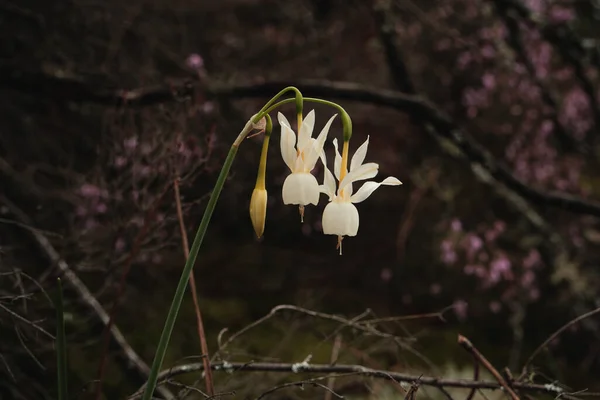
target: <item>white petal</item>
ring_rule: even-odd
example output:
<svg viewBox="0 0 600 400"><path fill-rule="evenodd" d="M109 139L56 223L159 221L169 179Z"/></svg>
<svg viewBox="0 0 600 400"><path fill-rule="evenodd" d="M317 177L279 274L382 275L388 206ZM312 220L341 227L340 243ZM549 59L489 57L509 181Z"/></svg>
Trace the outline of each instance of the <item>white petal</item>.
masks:
<svg viewBox="0 0 600 400"><path fill-rule="evenodd" d="M285 179L282 191L282 195L284 204L306 205L310 204L317 205L320 194L320 187L315 177L309 173L292 173Z"/></svg>
<svg viewBox="0 0 600 400"><path fill-rule="evenodd" d="M359 216L358 211L354 205L349 202L330 202L325 208L322 219L322 225L324 234L343 236L356 236L359 225Z"/></svg>
<svg viewBox="0 0 600 400"><path fill-rule="evenodd" d="M328 168L327 165L325 152L321 149L320 156L324 169L324 180L323 185L320 186L320 191L328 195L330 201L335 197L336 187L336 183L332 173Z"/></svg>
<svg viewBox="0 0 600 400"><path fill-rule="evenodd" d="M297 149L301 152L306 150L310 143L310 141L314 127L315 121L315 113L312 109L303 119L299 132L298 136Z"/></svg>
<svg viewBox="0 0 600 400"><path fill-rule="evenodd" d="M368 163L362 165L353 171L349 172L340 184L339 186L339 190L343 190L346 186L354 182L358 181L372 178L376 176L378 172L378 167L379 167L377 163Z"/></svg>
<svg viewBox="0 0 600 400"><path fill-rule="evenodd" d="M291 129L291 126L289 122L285 116L280 112L278 112L278 120L280 124L280 125L284 125L290 127Z"/></svg>
<svg viewBox="0 0 600 400"><path fill-rule="evenodd" d="M307 154L305 154L304 165L306 172L311 171L314 167L318 159L320 154L323 150L324 145L331 125L337 114L336 114L331 117L322 130L316 139L312 143L312 145Z"/></svg>
<svg viewBox="0 0 600 400"><path fill-rule="evenodd" d="M350 171L352 171L361 166L365 158L367 152L369 141L369 135L366 140L355 152L352 158L350 165Z"/></svg>
<svg viewBox="0 0 600 400"><path fill-rule="evenodd" d="M339 182L341 170L341 164L342 158L339 152L337 138L334 138L333 143L335 149L335 153L334 168L333 172L338 180Z"/></svg>
<svg viewBox="0 0 600 400"><path fill-rule="evenodd" d="M296 156L296 153L294 153L295 158L294 169L293 168L292 172L305 172L304 169L304 162L301 154Z"/></svg>
<svg viewBox="0 0 600 400"><path fill-rule="evenodd" d="M287 120L284 115L278 112L278 119L280 123L281 127L280 150L281 148L282 157L287 166L293 171L296 160L296 151L294 147L296 139L295 135L289 124Z"/></svg>
<svg viewBox="0 0 600 400"><path fill-rule="evenodd" d="M378 187L382 185L396 186L402 184L397 178L393 177L389 177L378 183L374 182L370 181L371 182L365 182L363 185L350 199L352 203L359 203L363 201L369 197Z"/></svg>

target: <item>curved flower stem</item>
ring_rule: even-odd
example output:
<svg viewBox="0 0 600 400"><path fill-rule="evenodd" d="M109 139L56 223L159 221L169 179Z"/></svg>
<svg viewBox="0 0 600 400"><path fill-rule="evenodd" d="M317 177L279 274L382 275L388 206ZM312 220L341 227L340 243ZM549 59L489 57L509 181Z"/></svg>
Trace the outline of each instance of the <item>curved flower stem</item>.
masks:
<svg viewBox="0 0 600 400"><path fill-rule="evenodd" d="M142 400L150 400L157 383L159 371L162 365L173 329L193 267L196 261L200 247L202 243L217 202L239 147L242 142L248 135L259 121L267 114L282 105L295 101L297 110L301 109L303 100L329 105L341 111L344 130L344 141L349 140L352 133L352 124L349 116L343 108L335 103L320 99L312 98L304 98L297 88L291 86L282 90L264 105L259 112L248 121L232 145L220 173L206 208L190 250L189 257L186 262L172 301L159 341ZM296 97L275 103L279 97L290 91L295 91Z"/></svg>
<svg viewBox="0 0 600 400"><path fill-rule="evenodd" d="M151 400L157 381L159 371L162 365L177 316L182 302L189 278L198 255L199 250L204 238L218 199L236 155L239 146L245 137L250 133L253 128L254 124L260 121L260 113L249 120L232 145L219 175L213 191L210 196L208 203L190 250L189 256L185 265L168 313L158 345L148 379L147 385L142 398L144 400Z"/></svg>
<svg viewBox="0 0 600 400"><path fill-rule="evenodd" d="M304 97L303 101L321 104L330 106L336 109L340 112L343 126L343 133L345 142L349 141L352 135L352 123L351 119L349 115L343 107L336 103L318 98ZM296 101L296 99L286 99L278 102L274 104L272 102L269 107L265 107L256 115L263 115L269 113L277 108L281 107L283 105Z"/></svg>

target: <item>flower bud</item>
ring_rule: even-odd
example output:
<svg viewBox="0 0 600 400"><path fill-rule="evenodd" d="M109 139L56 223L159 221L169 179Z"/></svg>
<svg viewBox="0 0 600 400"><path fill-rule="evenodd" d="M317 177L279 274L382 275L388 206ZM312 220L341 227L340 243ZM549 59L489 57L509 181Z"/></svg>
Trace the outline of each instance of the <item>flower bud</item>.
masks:
<svg viewBox="0 0 600 400"><path fill-rule="evenodd" d="M255 188L252 194L250 204L250 215L253 226L256 234L259 239L262 236L264 232L266 216L267 200L267 192L265 189Z"/></svg>

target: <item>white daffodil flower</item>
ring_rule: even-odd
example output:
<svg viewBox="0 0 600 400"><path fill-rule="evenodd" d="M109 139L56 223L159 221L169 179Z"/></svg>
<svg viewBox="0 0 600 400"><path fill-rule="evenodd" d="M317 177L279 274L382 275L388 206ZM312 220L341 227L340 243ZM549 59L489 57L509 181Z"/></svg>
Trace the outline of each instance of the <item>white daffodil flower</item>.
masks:
<svg viewBox="0 0 600 400"><path fill-rule="evenodd" d="M315 176L311 174L321 153L331 125L336 115L330 118L316 139L312 138L315 120L315 114L313 109L306 116L302 122L297 139L288 121L283 114L278 113L278 120L281 126L281 151L283 159L292 173L285 178L282 190L283 204L290 204L299 205L301 217L303 219L304 206L310 204L317 205L320 195L320 187Z"/></svg>
<svg viewBox="0 0 600 400"><path fill-rule="evenodd" d="M342 255L341 242L344 236L356 236L359 226L359 213L354 204L364 201L381 185L387 185L394 186L402 184L396 177L388 177L379 183L371 181L365 182L359 190L353 194L353 183L375 177L378 172L379 165L374 162L363 164L367 151L369 140L368 136L366 141L358 148L351 159L349 171L342 171L342 158L338 150L337 138L333 142L336 154L334 165L334 173L339 184L336 192L336 184L332 172L326 167L326 160L324 152L320 154L324 167L324 182L320 190L329 196L329 202L325 208L322 219L323 233L338 236L338 247Z"/></svg>

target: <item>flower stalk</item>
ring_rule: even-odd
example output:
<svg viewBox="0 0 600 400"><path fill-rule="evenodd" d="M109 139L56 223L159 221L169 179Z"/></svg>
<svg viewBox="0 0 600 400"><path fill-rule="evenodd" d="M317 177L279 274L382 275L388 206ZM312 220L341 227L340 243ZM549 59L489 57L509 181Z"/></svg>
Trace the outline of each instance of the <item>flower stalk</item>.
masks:
<svg viewBox="0 0 600 400"><path fill-rule="evenodd" d="M296 95L296 102L301 95L297 88L289 87L282 90L275 96L256 114L248 121L232 145L218 177L192 244L189 255L184 267L171 304L161 335L143 395L141 400L151 400L155 388L158 380L158 375L163 363L174 326L188 283L189 279L216 205L240 145L253 129L255 125L268 113L268 109L276 102L278 98L290 91L294 91Z"/></svg>

